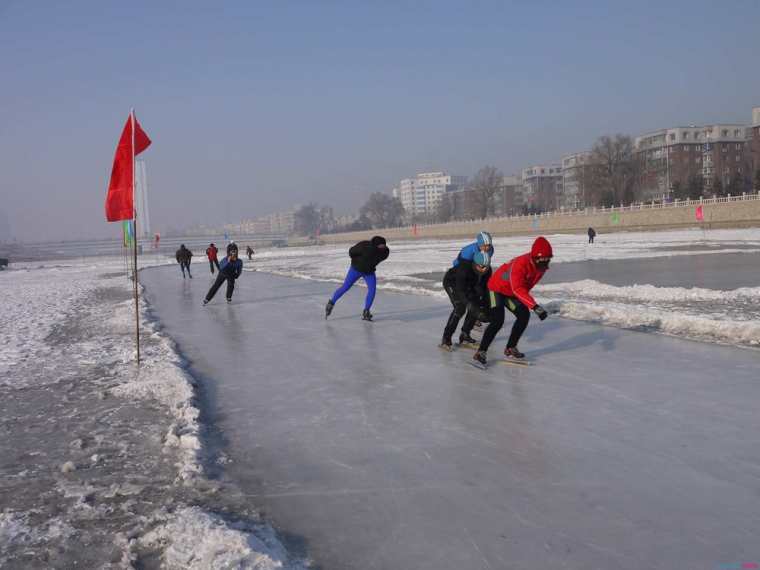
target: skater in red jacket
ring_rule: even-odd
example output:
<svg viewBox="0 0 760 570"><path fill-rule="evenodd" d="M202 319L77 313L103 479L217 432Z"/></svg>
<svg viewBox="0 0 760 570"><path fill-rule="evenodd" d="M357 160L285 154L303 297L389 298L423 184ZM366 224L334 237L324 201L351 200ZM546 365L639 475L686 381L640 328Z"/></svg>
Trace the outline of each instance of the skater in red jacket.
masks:
<svg viewBox="0 0 760 570"><path fill-rule="evenodd" d="M487 361L486 353L491 343L503 325L505 316L505 307L516 316L516 320L512 328L511 334L505 349L505 357L517 360L524 359L525 355L517 349L517 345L530 319L530 311L534 312L542 322L547 317L547 313L530 294L530 290L538 283L548 269L553 253L551 245L544 237L538 237L533 244L530 252L517 257L499 267L488 280L490 322L484 333L474 359L485 367Z"/></svg>

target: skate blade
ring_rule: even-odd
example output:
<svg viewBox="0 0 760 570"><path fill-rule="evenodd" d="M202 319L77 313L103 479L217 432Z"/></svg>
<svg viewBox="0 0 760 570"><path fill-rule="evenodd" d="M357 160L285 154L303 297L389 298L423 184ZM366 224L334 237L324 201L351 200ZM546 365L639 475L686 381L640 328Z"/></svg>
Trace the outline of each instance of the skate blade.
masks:
<svg viewBox="0 0 760 570"><path fill-rule="evenodd" d="M438 347L443 350L449 352L453 352L454 349L451 345L439 344Z"/></svg>
<svg viewBox="0 0 760 570"><path fill-rule="evenodd" d="M500 362L511 365L523 367L532 366L533 362L529 360L525 359L517 359L506 357L497 360Z"/></svg>
<svg viewBox="0 0 760 570"><path fill-rule="evenodd" d="M464 343L460 342L459 341L458 346L471 349L477 350L479 347L480 342L474 343Z"/></svg>
<svg viewBox="0 0 760 570"><path fill-rule="evenodd" d="M479 362L474 360L471 360L467 362L472 366L482 371L486 371L488 367L487 363L486 366Z"/></svg>

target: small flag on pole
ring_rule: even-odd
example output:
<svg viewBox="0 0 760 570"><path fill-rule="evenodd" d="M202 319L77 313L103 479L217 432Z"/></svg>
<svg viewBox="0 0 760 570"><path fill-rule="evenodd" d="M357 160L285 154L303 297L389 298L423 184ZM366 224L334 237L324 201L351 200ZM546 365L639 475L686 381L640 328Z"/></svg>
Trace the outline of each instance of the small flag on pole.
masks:
<svg viewBox="0 0 760 570"><path fill-rule="evenodd" d="M695 213L695 217L697 221L702 222L704 221L704 217L703 206L701 205L696 208Z"/></svg>

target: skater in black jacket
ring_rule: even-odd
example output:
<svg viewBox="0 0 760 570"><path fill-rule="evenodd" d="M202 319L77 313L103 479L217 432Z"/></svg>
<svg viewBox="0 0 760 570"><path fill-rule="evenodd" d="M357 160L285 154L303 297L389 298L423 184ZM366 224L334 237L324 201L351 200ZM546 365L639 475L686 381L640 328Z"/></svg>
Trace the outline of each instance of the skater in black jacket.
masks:
<svg viewBox="0 0 760 570"><path fill-rule="evenodd" d="M488 290L487 283L491 275L490 256L487 252L478 251L473 257L472 261L462 261L456 266L449 269L443 278L443 286L451 301L453 309L444 330L441 347L450 350L452 346L452 336L461 318L466 315L459 339L460 344L473 344L478 343L470 334L477 319L484 320L484 307L487 300Z"/></svg>
<svg viewBox="0 0 760 570"><path fill-rule="evenodd" d="M192 276L190 272L190 267L191 259L193 255L191 251L186 248L184 244L181 244L180 248L176 252L175 256L177 261L180 265L182 272L183 278L185 278L185 270L187 270L187 274L192 280Z"/></svg>
<svg viewBox="0 0 760 570"><path fill-rule="evenodd" d="M330 315L335 304L353 285L359 278L363 278L367 286L368 290L365 300L364 310L362 316L363 320L372 321L372 316L370 309L374 300L376 289L376 281L375 270L378 264L388 258L389 252L385 238L375 235L370 241L362 241L350 248L349 253L351 260L351 266L342 286L335 291L332 297L327 303L325 311L325 319Z"/></svg>

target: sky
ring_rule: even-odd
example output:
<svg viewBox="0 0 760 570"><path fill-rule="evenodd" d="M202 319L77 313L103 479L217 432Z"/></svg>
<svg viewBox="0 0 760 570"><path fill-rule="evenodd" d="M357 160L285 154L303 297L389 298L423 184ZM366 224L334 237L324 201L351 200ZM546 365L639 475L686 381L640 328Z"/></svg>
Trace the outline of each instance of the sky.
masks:
<svg viewBox="0 0 760 570"><path fill-rule="evenodd" d="M337 213L355 212L373 191L389 192L401 179L432 169L471 177L481 166L494 165L507 175L532 164L558 162L563 154L589 149L598 136L622 132L633 136L662 127L717 122L750 123L752 106L759 106L760 3L755 0L644 2L556 2L346 1L196 2L31 2L0 0L0 239L31 241L119 236L118 225L105 222L104 200L117 140L131 107L154 144L145 152L153 230L241 221L309 202L331 205Z"/></svg>

